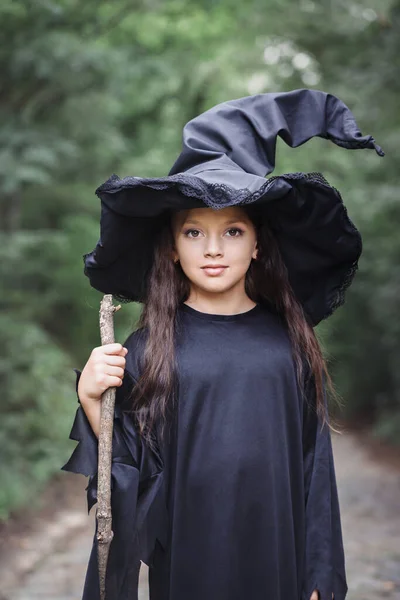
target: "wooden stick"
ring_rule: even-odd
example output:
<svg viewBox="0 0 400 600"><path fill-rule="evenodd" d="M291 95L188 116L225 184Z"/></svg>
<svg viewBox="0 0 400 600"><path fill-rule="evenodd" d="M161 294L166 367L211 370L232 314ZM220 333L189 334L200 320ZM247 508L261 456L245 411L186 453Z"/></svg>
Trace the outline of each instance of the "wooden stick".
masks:
<svg viewBox="0 0 400 600"><path fill-rule="evenodd" d="M101 405L101 416L98 447L98 478L97 495L98 505L96 513L97 523L98 558L100 593L101 600L106 600L105 579L110 545L113 537L111 513L111 477L112 455L112 444L116 387L106 389L102 396ZM114 327L113 314L122 307L114 306L112 302L112 295L104 295L100 305L100 333L102 345L114 343Z"/></svg>

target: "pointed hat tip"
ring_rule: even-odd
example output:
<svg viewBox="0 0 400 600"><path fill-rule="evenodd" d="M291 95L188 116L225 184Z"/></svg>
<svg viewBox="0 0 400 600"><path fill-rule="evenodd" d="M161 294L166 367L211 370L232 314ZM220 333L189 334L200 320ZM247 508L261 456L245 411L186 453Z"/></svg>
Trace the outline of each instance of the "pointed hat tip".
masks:
<svg viewBox="0 0 400 600"><path fill-rule="evenodd" d="M373 138L371 140L373 144L373 146L376 151L378 155L382 157L385 156L385 153L381 147L377 144L376 143Z"/></svg>

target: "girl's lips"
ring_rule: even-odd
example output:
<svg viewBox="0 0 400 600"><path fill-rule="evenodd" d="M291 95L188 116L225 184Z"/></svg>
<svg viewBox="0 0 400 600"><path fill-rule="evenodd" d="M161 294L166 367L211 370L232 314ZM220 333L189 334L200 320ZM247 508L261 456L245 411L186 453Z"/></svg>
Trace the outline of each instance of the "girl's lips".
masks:
<svg viewBox="0 0 400 600"><path fill-rule="evenodd" d="M222 273L227 267L205 267L201 269L208 275L212 276L216 276Z"/></svg>

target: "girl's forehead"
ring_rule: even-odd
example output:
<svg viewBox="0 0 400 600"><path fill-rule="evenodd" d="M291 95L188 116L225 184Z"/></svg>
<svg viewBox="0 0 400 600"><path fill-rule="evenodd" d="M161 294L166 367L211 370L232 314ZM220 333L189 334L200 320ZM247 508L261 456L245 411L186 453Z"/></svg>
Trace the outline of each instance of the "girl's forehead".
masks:
<svg viewBox="0 0 400 600"><path fill-rule="evenodd" d="M232 206L219 209L214 209L209 207L188 209L178 211L173 214L173 219L176 224L182 224L187 221L191 220L199 222L203 222L212 223L210 222L221 223L229 220L250 220L244 208L237 206Z"/></svg>

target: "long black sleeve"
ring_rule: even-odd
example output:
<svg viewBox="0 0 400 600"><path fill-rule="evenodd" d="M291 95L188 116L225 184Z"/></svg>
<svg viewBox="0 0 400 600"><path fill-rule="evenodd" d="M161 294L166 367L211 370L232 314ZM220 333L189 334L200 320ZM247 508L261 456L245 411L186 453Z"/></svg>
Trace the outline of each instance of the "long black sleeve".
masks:
<svg viewBox="0 0 400 600"><path fill-rule="evenodd" d="M76 375L75 389L79 405L76 412L75 419L70 434L70 439L79 442L68 461L62 468L62 470L81 474L89 476L89 483L87 489L88 512L97 501L97 478L98 452L98 440L92 429L84 410L80 403L78 392L78 387L81 371L77 369L73 369ZM117 401L124 394L116 394L116 403L115 416L113 427L112 460L120 462L124 460L131 463L137 467L140 457L140 447L135 448L135 457L133 458L123 438L122 426L121 419L116 417L120 412L120 402Z"/></svg>
<svg viewBox="0 0 400 600"><path fill-rule="evenodd" d="M107 600L138 600L138 577L141 560L147 564L151 563L156 537L165 547L167 531L167 513L165 504L163 463L160 453L149 449L141 440L131 415L123 410L124 402L135 383L135 378L126 370L123 385L116 389L116 401L113 433L112 478L111 498L113 539L111 543L107 568L106 585ZM68 461L61 469L89 476L89 483L87 488L88 510L97 502L98 441L81 405L79 404L69 438L79 442ZM100 600L99 590L96 532L95 533L86 576L82 600ZM75 368L76 378L76 393L81 372Z"/></svg>
<svg viewBox="0 0 400 600"><path fill-rule="evenodd" d="M322 428L322 423L316 412L314 379L310 378L306 387L306 400L304 404L303 433L304 478L305 490L306 530L304 581L303 585L302 600L309 600L314 589L318 589L320 594L320 600L331 600L334 593L334 600L344 600L348 589L346 579L344 551L342 538L341 521L330 429L326 423ZM325 408L327 409L326 389L324 385Z"/></svg>

